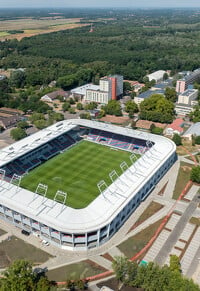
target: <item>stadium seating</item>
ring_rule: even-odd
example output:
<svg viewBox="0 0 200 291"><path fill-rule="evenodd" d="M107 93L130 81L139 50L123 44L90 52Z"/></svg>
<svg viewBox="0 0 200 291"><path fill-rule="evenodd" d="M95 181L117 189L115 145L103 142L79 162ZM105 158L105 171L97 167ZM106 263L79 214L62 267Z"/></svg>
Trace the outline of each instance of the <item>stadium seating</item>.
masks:
<svg viewBox="0 0 200 291"><path fill-rule="evenodd" d="M66 149L75 143L76 143L77 140L72 137L69 133L64 133L64 134L52 140L45 144L26 154L9 163L2 168L6 171L6 177L12 177L13 174L22 175L41 164L42 163ZM77 139L80 140L80 136L77 136Z"/></svg>
<svg viewBox="0 0 200 291"><path fill-rule="evenodd" d="M88 140L95 142L109 145L109 146L129 151L139 151L142 147L142 149L146 149L146 141L141 139L132 138L118 134L114 134L103 130L95 129L81 128L80 131L76 128L55 138L26 154L5 165L3 168L6 172L6 177L12 177L13 174L22 175L44 162L63 151L70 147L74 144L82 139L81 134L88 134L87 136Z"/></svg>
<svg viewBox="0 0 200 291"><path fill-rule="evenodd" d="M101 130L95 129L91 129L88 135L88 139L91 141L92 141L109 145L109 146L118 148L124 150L132 151L136 150L136 151L141 149L142 148L146 148L146 144L145 141L138 139L136 139L118 134L115 134Z"/></svg>

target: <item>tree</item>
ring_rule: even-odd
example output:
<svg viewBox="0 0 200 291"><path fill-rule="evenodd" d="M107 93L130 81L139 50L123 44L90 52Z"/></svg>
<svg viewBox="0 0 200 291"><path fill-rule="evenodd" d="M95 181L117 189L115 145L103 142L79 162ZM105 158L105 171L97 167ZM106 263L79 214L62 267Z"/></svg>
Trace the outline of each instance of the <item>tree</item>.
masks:
<svg viewBox="0 0 200 291"><path fill-rule="evenodd" d="M25 130L21 128L15 128L10 131L10 136L16 141L23 139L27 135Z"/></svg>
<svg viewBox="0 0 200 291"><path fill-rule="evenodd" d="M132 91L132 87L130 83L128 82L123 82L123 93L126 94L131 91Z"/></svg>
<svg viewBox="0 0 200 291"><path fill-rule="evenodd" d="M120 256L122 257L115 257L115 258L112 264L112 267L115 273L117 280L118 280L123 283L130 286L134 281L136 277L137 273L137 269L138 267L136 262L130 262L126 257Z"/></svg>
<svg viewBox="0 0 200 291"><path fill-rule="evenodd" d="M17 124L17 126L18 128L27 129L29 126L28 122L24 120L23 121L19 121Z"/></svg>
<svg viewBox="0 0 200 291"><path fill-rule="evenodd" d="M59 121L65 120L64 119L64 115L61 113L55 113L54 111L53 118L54 120L58 122Z"/></svg>
<svg viewBox="0 0 200 291"><path fill-rule="evenodd" d="M75 104L75 101L72 97L71 99L70 97L69 102L71 105Z"/></svg>
<svg viewBox="0 0 200 291"><path fill-rule="evenodd" d="M130 117L132 118L134 114L134 113L138 112L138 107L136 103L134 101L130 100L131 101L127 101L125 105L125 111L128 112Z"/></svg>
<svg viewBox="0 0 200 291"><path fill-rule="evenodd" d="M40 273L36 273L32 268L32 264L29 262L25 260L17 260L13 262L11 266L7 268L7 270L3 272L3 276L0 280L0 290L8 291L12 290L13 291L49 291L51 286L51 283L46 276L44 272Z"/></svg>
<svg viewBox="0 0 200 291"><path fill-rule="evenodd" d="M169 76L168 75L166 72L163 74L163 81L167 80Z"/></svg>
<svg viewBox="0 0 200 291"><path fill-rule="evenodd" d="M38 120L37 119L34 123L35 127L39 129L45 129L43 128L47 127L47 125L48 125L46 120L42 119Z"/></svg>
<svg viewBox="0 0 200 291"><path fill-rule="evenodd" d="M83 106L82 103L77 103L76 107L77 107L78 110L83 110Z"/></svg>
<svg viewBox="0 0 200 291"><path fill-rule="evenodd" d="M115 100L110 100L107 105L103 106L102 108L105 112L107 114L119 116L123 116L122 115L121 107L119 101Z"/></svg>
<svg viewBox="0 0 200 291"><path fill-rule="evenodd" d="M174 103L175 102L177 98L177 94L175 88L171 88L167 87L165 90L165 96L167 100L169 100Z"/></svg>
<svg viewBox="0 0 200 291"><path fill-rule="evenodd" d="M181 145L182 143L182 141L180 135L175 133L176 134L174 134L172 139L177 146Z"/></svg>
<svg viewBox="0 0 200 291"><path fill-rule="evenodd" d="M91 117L89 112L84 112L86 113L81 113L80 116L81 119L89 119L90 121Z"/></svg>
<svg viewBox="0 0 200 291"><path fill-rule="evenodd" d="M195 139L195 144L198 144L199 146L200 142L200 136L196 136Z"/></svg>
<svg viewBox="0 0 200 291"><path fill-rule="evenodd" d="M76 113L74 108L72 107L70 107L68 111L70 114L75 114Z"/></svg>
<svg viewBox="0 0 200 291"><path fill-rule="evenodd" d="M34 123L35 121L40 120L45 120L45 118L44 114L40 113L33 113L29 118L30 122Z"/></svg>
<svg viewBox="0 0 200 291"><path fill-rule="evenodd" d="M20 88L24 86L25 84L25 78L26 80L25 72L22 70L18 70L20 69L16 70L12 72L11 73L9 81L10 85L14 87Z"/></svg>
<svg viewBox="0 0 200 291"><path fill-rule="evenodd" d="M185 290L198 291L200 290L198 285L194 284L194 282L182 276L177 259L173 258L174 263L172 264L171 268L166 265L162 267L160 267L152 262L145 265L139 265L134 262L129 261L126 257L116 257L113 263L113 269L115 273L117 279L124 284L133 287L143 288L145 290L150 291L171 290L176 291Z"/></svg>
<svg viewBox="0 0 200 291"><path fill-rule="evenodd" d="M142 102L140 104L140 118L143 119L150 120L155 122L168 123L172 122L174 115L174 104L170 101L166 99L163 95L159 94L153 94L152 96L146 99Z"/></svg>
<svg viewBox="0 0 200 291"><path fill-rule="evenodd" d="M65 112L66 111L68 111L71 106L69 102L65 102L62 106L62 110Z"/></svg>
<svg viewBox="0 0 200 291"><path fill-rule="evenodd" d="M190 120L196 123L196 122L200 122L200 105L196 105L195 107L194 105L194 111L193 111L189 114Z"/></svg>
<svg viewBox="0 0 200 291"><path fill-rule="evenodd" d="M193 167L191 173L190 177L193 182L200 183L200 166L196 166L198 167Z"/></svg>
<svg viewBox="0 0 200 291"><path fill-rule="evenodd" d="M36 280L36 276L33 272L32 269L32 265L28 261L22 260L17 260L3 273L4 277L0 279L0 282L1 290L8 291L12 290L13 291L19 291L17 290L24 291L34 290L34 284Z"/></svg>
<svg viewBox="0 0 200 291"><path fill-rule="evenodd" d="M90 103L85 105L85 110L93 110L97 108L98 104L95 102L90 102Z"/></svg>
<svg viewBox="0 0 200 291"><path fill-rule="evenodd" d="M180 273L181 273L181 266L180 262L179 257L175 255L171 255L170 258L170 270L172 271L176 271Z"/></svg>
<svg viewBox="0 0 200 291"><path fill-rule="evenodd" d="M132 91L130 97L131 95L131 99L134 99L136 96L136 92L134 91Z"/></svg>

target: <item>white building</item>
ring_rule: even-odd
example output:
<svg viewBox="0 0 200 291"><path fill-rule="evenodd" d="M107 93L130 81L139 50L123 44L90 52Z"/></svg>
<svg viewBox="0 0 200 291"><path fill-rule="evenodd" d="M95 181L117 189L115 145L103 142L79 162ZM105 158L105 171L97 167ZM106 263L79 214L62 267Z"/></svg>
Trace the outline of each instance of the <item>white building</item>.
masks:
<svg viewBox="0 0 200 291"><path fill-rule="evenodd" d="M198 94L198 90L194 89L188 89L182 93L178 96L178 102L176 103L175 110L177 115L181 115L183 116L187 115L191 112L193 111L193 106L197 105L198 103L197 99L196 101Z"/></svg>
<svg viewBox="0 0 200 291"><path fill-rule="evenodd" d="M167 72L163 70L159 70L151 74L148 74L147 76L149 80L150 81L155 80L156 82L157 83L163 81L163 75Z"/></svg>
<svg viewBox="0 0 200 291"><path fill-rule="evenodd" d="M86 92L85 100L86 102L90 102L94 101L98 103L100 103L107 104L109 100L115 100L123 94L123 76L119 75L114 75L112 76L104 77L100 79L100 82L99 87L97 90L93 89L87 89Z"/></svg>
<svg viewBox="0 0 200 291"><path fill-rule="evenodd" d="M181 104L192 105L192 101L195 101L197 98L198 94L198 90L196 89L189 89L185 91L178 96L178 104Z"/></svg>
<svg viewBox="0 0 200 291"><path fill-rule="evenodd" d="M100 87L99 85L94 85L90 83L88 84L86 84L82 86L72 89L71 92L73 97L80 97L81 100L85 100L86 96L86 91L89 90L97 91L101 88Z"/></svg>

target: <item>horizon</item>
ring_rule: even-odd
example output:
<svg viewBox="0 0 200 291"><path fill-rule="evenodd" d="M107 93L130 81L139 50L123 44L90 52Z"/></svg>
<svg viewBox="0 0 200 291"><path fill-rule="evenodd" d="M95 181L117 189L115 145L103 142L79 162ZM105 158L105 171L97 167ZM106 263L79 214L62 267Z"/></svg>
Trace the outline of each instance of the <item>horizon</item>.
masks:
<svg viewBox="0 0 200 291"><path fill-rule="evenodd" d="M93 0L74 0L73 2L69 2L65 0L45 0L47 1L39 0L30 1L22 0L0 0L0 8L14 9L18 8L21 9L34 8L38 9L45 8L52 9L81 8L79 9L86 8L103 8L101 9L108 8L137 9L157 9L168 8L166 9L175 8L200 8L200 0L193 0L189 1L185 0L180 0L175 2L174 0L168 0L167 2L163 0L151 0L153 1L143 0L138 1L130 0L101 0L101 2L97 2Z"/></svg>
<svg viewBox="0 0 200 291"><path fill-rule="evenodd" d="M73 6L68 7L64 6L53 6L49 7L45 6L28 6L18 7L20 6L12 7L1 7L1 10L13 10L32 9L47 9L51 10L56 9L77 9L75 10L82 9L100 9L123 10L127 9L132 10L159 10L172 9L170 10L182 9L184 10L189 9L193 10L196 9L200 9L200 5L195 7L193 6L180 6L174 7L170 6L166 7L160 6L161 7L155 6L143 7L145 6L137 7L119 6L116 7L110 6L89 6L85 7L85 6L80 7L76 6L73 7Z"/></svg>

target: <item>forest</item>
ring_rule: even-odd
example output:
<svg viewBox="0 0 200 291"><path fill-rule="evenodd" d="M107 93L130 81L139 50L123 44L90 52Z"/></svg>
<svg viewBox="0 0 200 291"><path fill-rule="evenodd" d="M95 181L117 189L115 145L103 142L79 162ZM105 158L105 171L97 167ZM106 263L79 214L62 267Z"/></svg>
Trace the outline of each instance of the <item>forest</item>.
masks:
<svg viewBox="0 0 200 291"><path fill-rule="evenodd" d="M113 10L108 11L104 10L92 10L74 11L73 16L82 16L82 21L89 21L93 23L94 31L90 34L89 27L85 27L29 37L25 38L20 41L15 40L8 40L0 43L0 68L25 68L24 80L23 85L32 86L46 84L53 80L58 81L58 84L65 89L70 89L76 85L80 85L89 81L98 82L99 77L104 75L118 73L123 75L125 79L129 79L142 81L145 75L159 69L168 70L169 68L173 72L177 72L181 70L193 70L199 67L199 62L198 58L200 50L200 14L196 11L170 9L162 10ZM62 13L67 17L70 11ZM101 15L103 21L99 21Z"/></svg>

